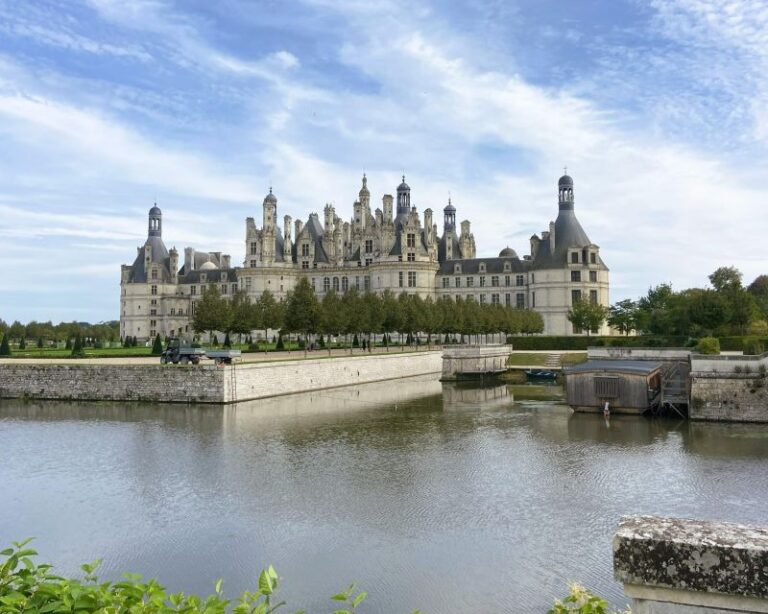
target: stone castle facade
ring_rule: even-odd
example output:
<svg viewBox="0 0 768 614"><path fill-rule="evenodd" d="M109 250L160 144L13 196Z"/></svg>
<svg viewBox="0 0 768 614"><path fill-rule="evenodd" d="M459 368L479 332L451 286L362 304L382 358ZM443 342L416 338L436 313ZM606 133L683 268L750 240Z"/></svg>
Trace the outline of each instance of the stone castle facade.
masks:
<svg viewBox="0 0 768 614"><path fill-rule="evenodd" d="M185 248L183 263L175 247L168 251L162 239L162 211L155 205L149 211L148 237L132 265L121 266L121 336L135 336L139 339L188 333L195 305L207 284L216 284L224 297L243 289L253 301L267 289L279 300L284 299L300 277L307 277L319 298L331 290L341 294L353 286L361 292L407 292L437 299L448 296L535 310L543 316L545 335L566 335L587 333L575 329L566 316L574 301L584 299L607 306L609 302L609 272L600 256L599 247L590 241L575 215L573 179L565 174L558 182L558 216L543 233L530 238L530 253L521 258L508 246L496 257L478 258L469 220L456 225L456 208L449 202L443 210L443 226L441 235L430 208L420 216L411 201L411 190L403 178L394 198L388 194L382 196L381 207L372 212L367 179L365 175L349 222L339 217L332 205L325 205L322 223L317 213L311 213L305 222L284 215L282 227L278 225L278 201L271 188L263 203L261 228L251 216L245 220L245 256L242 266L232 267L230 255ZM606 324L598 333L609 334Z"/></svg>

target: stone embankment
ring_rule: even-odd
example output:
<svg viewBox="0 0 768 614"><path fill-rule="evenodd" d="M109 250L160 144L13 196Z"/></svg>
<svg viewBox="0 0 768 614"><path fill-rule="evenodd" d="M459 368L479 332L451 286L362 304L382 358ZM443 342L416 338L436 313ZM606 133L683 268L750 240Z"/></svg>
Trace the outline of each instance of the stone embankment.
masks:
<svg viewBox="0 0 768 614"><path fill-rule="evenodd" d="M632 614L733 614L739 612L768 612L768 529L731 523L710 522L643 516L623 518L614 537L613 544L615 578L624 583L624 591L632 600Z"/></svg>
<svg viewBox="0 0 768 614"><path fill-rule="evenodd" d="M44 399L219 403L226 403L263 398L299 392L381 381L413 376L441 373L442 351L421 352L346 356L340 357L239 364L228 366L201 365L197 366L88 364L83 365L11 363L0 364L0 398L29 398Z"/></svg>

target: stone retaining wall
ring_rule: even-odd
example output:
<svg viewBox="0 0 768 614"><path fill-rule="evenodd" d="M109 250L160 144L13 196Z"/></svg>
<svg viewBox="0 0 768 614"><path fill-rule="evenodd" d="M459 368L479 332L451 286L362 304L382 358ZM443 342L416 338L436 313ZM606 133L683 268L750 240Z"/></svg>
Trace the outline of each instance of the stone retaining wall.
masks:
<svg viewBox="0 0 768 614"><path fill-rule="evenodd" d="M113 400L169 402L224 403L262 398L305 391L367 383L441 372L441 351L346 356L318 359L266 362L220 367L209 365L112 365L0 364L0 398L24 398L78 400Z"/></svg>
<svg viewBox="0 0 768 614"><path fill-rule="evenodd" d="M281 362L245 364L227 368L224 382L226 398L231 401L240 401L313 390L388 380L419 375L433 374L441 372L442 354L439 350L426 352L359 355L337 358L298 360Z"/></svg>
<svg viewBox="0 0 768 614"><path fill-rule="evenodd" d="M689 417L694 420L730 421L743 422L768 422L768 381L758 373L699 373L691 373L691 387L689 409Z"/></svg>
<svg viewBox="0 0 768 614"><path fill-rule="evenodd" d="M22 398L81 400L112 400L219 403L224 402L224 370L209 365L192 367L149 365L113 365L1 364L0 369L0 398Z"/></svg>
<svg viewBox="0 0 768 614"><path fill-rule="evenodd" d="M723 614L739 612L768 612L768 529L729 523L637 516L623 519L614 537L613 544L615 578L624 583L625 593L633 599L632 614Z"/></svg>

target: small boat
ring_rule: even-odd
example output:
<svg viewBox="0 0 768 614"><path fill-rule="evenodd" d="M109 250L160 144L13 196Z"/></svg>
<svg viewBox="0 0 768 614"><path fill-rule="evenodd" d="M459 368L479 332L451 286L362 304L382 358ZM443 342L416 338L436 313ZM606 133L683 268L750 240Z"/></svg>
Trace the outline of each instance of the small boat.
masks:
<svg viewBox="0 0 768 614"><path fill-rule="evenodd" d="M557 373L556 371L541 369L525 369L526 378L534 380L555 380L557 377Z"/></svg>

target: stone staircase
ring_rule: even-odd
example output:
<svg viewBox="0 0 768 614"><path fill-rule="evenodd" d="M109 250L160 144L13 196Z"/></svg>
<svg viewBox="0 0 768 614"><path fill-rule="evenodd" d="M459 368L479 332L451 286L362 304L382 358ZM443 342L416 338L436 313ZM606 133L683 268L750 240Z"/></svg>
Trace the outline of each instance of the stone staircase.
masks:
<svg viewBox="0 0 768 614"><path fill-rule="evenodd" d="M557 368L561 367L561 353L551 353L548 354L545 362L544 367L548 369Z"/></svg>

